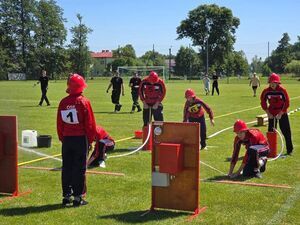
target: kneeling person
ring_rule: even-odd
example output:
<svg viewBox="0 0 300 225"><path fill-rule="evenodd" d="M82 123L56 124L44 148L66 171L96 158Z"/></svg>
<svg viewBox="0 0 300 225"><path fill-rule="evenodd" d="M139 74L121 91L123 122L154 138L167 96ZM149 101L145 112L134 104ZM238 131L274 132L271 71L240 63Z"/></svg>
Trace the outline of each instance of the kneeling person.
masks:
<svg viewBox="0 0 300 225"><path fill-rule="evenodd" d="M107 166L105 164L106 152L111 151L114 149L115 145L114 139L109 136L109 135L101 126L97 126L96 129L96 142L94 150L89 159L87 164L89 167L93 167L98 166L104 168Z"/></svg>
<svg viewBox="0 0 300 225"><path fill-rule="evenodd" d="M262 177L261 173L265 171L266 167L267 160L267 156L269 152L269 146L266 138L259 129L249 129L244 121L241 120L237 120L234 125L234 131L237 135L234 140L234 148L231 161L230 169L228 175L230 178L234 178L240 175L243 170L243 176L254 176L258 178ZM233 172L234 168L238 160L239 153L241 145L245 145L246 151L244 158L241 165L235 174Z"/></svg>

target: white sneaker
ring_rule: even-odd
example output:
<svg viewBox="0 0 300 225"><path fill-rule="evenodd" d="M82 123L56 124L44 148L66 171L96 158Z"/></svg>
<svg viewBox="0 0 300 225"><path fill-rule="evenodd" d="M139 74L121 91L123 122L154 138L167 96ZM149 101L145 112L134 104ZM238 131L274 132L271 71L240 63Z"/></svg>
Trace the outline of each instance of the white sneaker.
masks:
<svg viewBox="0 0 300 225"><path fill-rule="evenodd" d="M259 159L258 161L259 167L260 169L264 164L264 160L263 159Z"/></svg>
<svg viewBox="0 0 300 225"><path fill-rule="evenodd" d="M102 159L99 163L99 167L103 168L107 168L106 167L105 161L102 161Z"/></svg>

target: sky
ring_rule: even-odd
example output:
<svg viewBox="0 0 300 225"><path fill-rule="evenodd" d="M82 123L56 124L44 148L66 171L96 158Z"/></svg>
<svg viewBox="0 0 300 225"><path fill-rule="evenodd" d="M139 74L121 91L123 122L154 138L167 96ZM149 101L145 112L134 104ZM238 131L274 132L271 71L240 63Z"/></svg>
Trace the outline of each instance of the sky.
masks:
<svg viewBox="0 0 300 225"><path fill-rule="evenodd" d="M284 32L288 33L291 39L290 44L295 43L300 35L300 0L226 0L210 1L188 0L56 0L57 4L64 10L64 16L67 20L65 25L68 30L73 26L79 25L76 16L79 12L83 17L83 23L94 31L88 37L88 45L91 51L98 52L102 50L113 50L130 43L135 49L137 56L141 56L147 51L154 49L162 54L169 54L169 48L174 56L182 45L186 47L193 44L191 40L187 38L176 40L178 36L176 29L180 24L180 22L188 17L188 12L204 4L216 4L221 7L225 7L231 9L234 16L240 19L240 24L236 32L236 42L233 48L237 51L243 50L250 64L253 57L257 56L264 59L278 46L278 42L282 37ZM68 42L71 38L71 34L68 31ZM198 47L193 47L196 51Z"/></svg>

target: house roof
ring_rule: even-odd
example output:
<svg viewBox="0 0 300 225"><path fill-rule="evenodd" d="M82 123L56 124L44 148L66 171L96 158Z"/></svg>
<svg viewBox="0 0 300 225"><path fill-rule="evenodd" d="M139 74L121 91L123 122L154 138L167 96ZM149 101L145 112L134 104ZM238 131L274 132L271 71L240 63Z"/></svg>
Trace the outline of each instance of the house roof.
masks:
<svg viewBox="0 0 300 225"><path fill-rule="evenodd" d="M94 58L111 58L113 57L113 53L111 51L107 50L103 50L100 52L91 52L91 57Z"/></svg>

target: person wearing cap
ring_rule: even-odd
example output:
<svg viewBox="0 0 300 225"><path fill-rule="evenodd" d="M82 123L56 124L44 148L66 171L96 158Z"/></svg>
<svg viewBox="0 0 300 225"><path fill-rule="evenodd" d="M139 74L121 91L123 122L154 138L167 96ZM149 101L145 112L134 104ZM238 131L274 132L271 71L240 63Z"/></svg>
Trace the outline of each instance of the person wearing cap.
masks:
<svg viewBox="0 0 300 225"><path fill-rule="evenodd" d="M74 207L88 204L83 198L86 193L86 176L85 178L88 148L95 139L96 129L96 124L92 108L89 100L81 94L87 86L87 85L83 77L77 74L73 74L69 78L67 83L68 87L66 91L69 95L60 101L57 113L57 132L59 140L62 142L62 185L63 197L62 204L65 206L73 203ZM70 198L74 195L74 199Z"/></svg>
<svg viewBox="0 0 300 225"><path fill-rule="evenodd" d="M204 78L203 79L204 88L206 95L209 95L210 91L210 77L209 79L208 74L205 74Z"/></svg>
<svg viewBox="0 0 300 225"><path fill-rule="evenodd" d="M139 87L139 96L141 100L143 103L143 119L144 127L148 125L151 119L152 115L153 115L155 121L163 121L163 106L162 102L165 96L166 92L164 81L160 79L157 73L153 71L151 71L147 77L142 80Z"/></svg>
<svg viewBox="0 0 300 225"><path fill-rule="evenodd" d="M129 87L131 87L131 91L132 99L133 103L131 113L134 113L136 108L137 108L137 112L143 111L142 110L140 106L138 101L139 93L139 86L141 82L141 78L139 77L138 73L134 73L133 77L130 79L129 83Z"/></svg>
<svg viewBox="0 0 300 225"><path fill-rule="evenodd" d="M242 173L243 176L248 177L253 177L262 178L261 173L266 170L267 156L269 152L269 146L266 138L260 130L256 129L249 129L246 124L243 120L237 120L234 124L234 132L236 133L236 137L234 139L234 147L231 160L230 168L228 174L229 178L234 178L238 176ZM243 160L238 170L234 173L234 169L239 157L239 153L240 151L241 145L245 145L246 151Z"/></svg>
<svg viewBox="0 0 300 225"><path fill-rule="evenodd" d="M198 98L195 93L192 89L188 89L185 91L185 95L186 101L184 106L183 117L183 122L196 122L200 124L200 140L201 150L206 149L206 125L204 113L205 110L208 114L210 119L211 125L215 126L214 125L213 112L210 107L199 98Z"/></svg>
<svg viewBox="0 0 300 225"><path fill-rule="evenodd" d="M94 150L89 159L87 163L88 168L89 167L93 167L98 166L102 168L104 168L106 167L105 160L106 156L106 152L111 151L114 149L115 145L114 139L99 125L96 127L96 131L95 144Z"/></svg>
<svg viewBox="0 0 300 225"><path fill-rule="evenodd" d="M253 85L252 86L253 92L253 97L256 97L256 91L259 86L260 88L260 82L259 78L256 74L254 71L253 76L250 80L249 86Z"/></svg>
<svg viewBox="0 0 300 225"><path fill-rule="evenodd" d="M285 88L281 85L280 78L279 74L272 73L269 77L268 82L270 87L265 88L262 92L260 98L261 102L261 106L268 116L268 131L273 131L273 128L277 128L277 123L279 120L279 126L282 133L285 139L287 155L291 155L293 151L293 147L291 131L289 119L287 112L290 104L290 99L288 94Z"/></svg>
<svg viewBox="0 0 300 225"><path fill-rule="evenodd" d="M115 113L119 112L122 106L119 101L120 101L120 96L122 91L122 96L124 96L124 90L123 79L119 76L119 72L116 72L110 81L110 83L106 91L108 93L111 87L112 87L112 91L111 98L112 103L115 104L115 108L114 111Z"/></svg>

